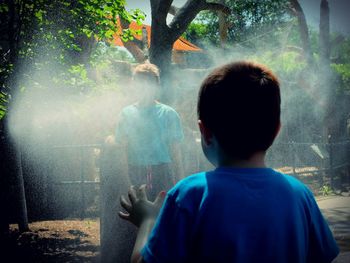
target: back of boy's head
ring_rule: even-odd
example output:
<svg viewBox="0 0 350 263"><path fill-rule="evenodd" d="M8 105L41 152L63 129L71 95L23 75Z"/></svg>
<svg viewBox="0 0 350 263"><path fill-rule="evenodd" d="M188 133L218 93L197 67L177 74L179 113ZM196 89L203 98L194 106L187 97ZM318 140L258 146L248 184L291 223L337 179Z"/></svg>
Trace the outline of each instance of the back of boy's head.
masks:
<svg viewBox="0 0 350 263"><path fill-rule="evenodd" d="M212 131L223 151L232 158L243 159L247 159L257 152L261 151L265 151L271 146L278 131L280 123L280 95L279 82L277 78L266 66L251 62L242 61L228 64L227 64L216 69L206 77L200 88L197 109L199 118L207 128Z"/></svg>
<svg viewBox="0 0 350 263"><path fill-rule="evenodd" d="M133 76L135 80L137 78L139 77L144 79L148 79L152 81L154 81L159 84L160 78L159 68L155 65L150 63L145 62L147 63L140 64L136 66L133 72Z"/></svg>

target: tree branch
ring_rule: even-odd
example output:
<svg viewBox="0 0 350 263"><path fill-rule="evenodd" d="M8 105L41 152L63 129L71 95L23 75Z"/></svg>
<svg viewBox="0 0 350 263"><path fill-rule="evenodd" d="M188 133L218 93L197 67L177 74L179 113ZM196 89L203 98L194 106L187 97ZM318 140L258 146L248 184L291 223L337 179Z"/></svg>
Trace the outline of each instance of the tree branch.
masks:
<svg viewBox="0 0 350 263"><path fill-rule="evenodd" d="M202 10L209 10L216 11L220 11L227 15L229 15L231 11L229 7L223 4L218 3L206 2L206 3L203 8Z"/></svg>
<svg viewBox="0 0 350 263"><path fill-rule="evenodd" d="M177 6L172 5L169 10L169 14L170 14L174 16L177 14L180 8L176 7Z"/></svg>
<svg viewBox="0 0 350 263"><path fill-rule="evenodd" d="M179 8L175 16L169 26L171 35L170 35L175 41L186 29L200 11L205 10L210 10L221 11L226 14L230 13L230 9L226 6L222 4L217 3L207 2L204 0L188 0L183 7Z"/></svg>
<svg viewBox="0 0 350 263"><path fill-rule="evenodd" d="M320 11L319 38L319 45L320 57L322 60L324 65L328 64L329 66L330 54L330 26L329 9L329 5L327 0L322 0L320 6Z"/></svg>
<svg viewBox="0 0 350 263"><path fill-rule="evenodd" d="M151 12L152 20L156 20L158 23L162 24L166 24L166 18L173 1L174 0L151 0Z"/></svg>
<svg viewBox="0 0 350 263"><path fill-rule="evenodd" d="M308 64L311 66L313 62L312 61L311 47L307 24L304 12L303 12L302 8L299 3L298 0L290 0L291 6L291 10L297 18L298 20L299 28L303 49L305 53Z"/></svg>

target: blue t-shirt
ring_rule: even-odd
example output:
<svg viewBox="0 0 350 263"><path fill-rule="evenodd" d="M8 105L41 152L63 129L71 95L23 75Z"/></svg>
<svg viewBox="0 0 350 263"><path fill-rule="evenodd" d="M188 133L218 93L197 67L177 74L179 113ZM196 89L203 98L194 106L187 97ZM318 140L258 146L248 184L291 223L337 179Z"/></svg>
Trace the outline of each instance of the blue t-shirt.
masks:
<svg viewBox="0 0 350 263"><path fill-rule="evenodd" d="M164 163L170 163L171 161L170 145L173 143L180 142L183 138L183 132L179 116L174 109L166 105L160 103L156 103L148 107L140 107L135 104L126 107L121 111L119 122L116 129L116 141L121 141L126 140L128 148L128 163L134 165L156 165Z"/></svg>
<svg viewBox="0 0 350 263"><path fill-rule="evenodd" d="M227 262L276 262L280 263L331 262L339 252L337 245L327 223L324 219L312 194L307 187L296 179L268 168L225 168L221 167L213 171L196 174L188 177L181 181L169 191L153 230L147 243L141 252L145 262L171 263L198 262L204 263Z"/></svg>

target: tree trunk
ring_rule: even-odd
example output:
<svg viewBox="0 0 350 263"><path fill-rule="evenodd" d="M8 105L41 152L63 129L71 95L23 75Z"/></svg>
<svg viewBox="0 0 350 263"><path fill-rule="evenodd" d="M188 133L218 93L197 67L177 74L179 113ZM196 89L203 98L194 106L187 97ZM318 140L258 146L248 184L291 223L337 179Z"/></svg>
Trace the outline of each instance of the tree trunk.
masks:
<svg viewBox="0 0 350 263"><path fill-rule="evenodd" d="M294 13L298 20L299 30L302 43L302 47L306 58L307 64L308 62L309 67L313 67L313 63L312 54L310 41L308 28L306 20L305 15L298 1L299 0L290 0Z"/></svg>
<svg viewBox="0 0 350 263"><path fill-rule="evenodd" d="M173 98L173 92L170 87L171 79L172 79L171 74L172 49L172 44L167 43L167 45L164 45L164 42L159 44L153 43L154 47L150 49L150 62L158 66L160 70L161 76L160 81L161 89L159 98L162 102L166 103L170 103Z"/></svg>
<svg viewBox="0 0 350 263"><path fill-rule="evenodd" d="M330 65L330 24L329 9L329 5L327 0L321 0L320 9L320 20L319 29L320 33L319 38L319 45L320 59L321 65L322 67L326 67L328 69Z"/></svg>
<svg viewBox="0 0 350 263"><path fill-rule="evenodd" d="M149 52L150 58L150 62L155 64L160 68L161 74L161 84L163 88L162 90L161 99L165 102L171 101L171 74L172 48L174 43L185 31L188 26L200 11L205 10L211 10L220 11L225 13L229 13L229 9L225 6L221 4L212 2L208 2L205 0L188 0L181 8L171 7L173 0L150 0L152 13L151 38L151 43ZM168 13L174 14L174 17L170 24L168 25L166 20Z"/></svg>
<svg viewBox="0 0 350 263"><path fill-rule="evenodd" d="M150 62L158 66L161 70L162 77L166 76L169 71L171 65L172 49L172 43L167 43L158 39L157 41L152 42L152 45L150 51Z"/></svg>
<svg viewBox="0 0 350 263"><path fill-rule="evenodd" d="M6 138L5 127L5 118L0 121L0 161L1 159L0 166L0 209L1 213L0 220L0 239L7 236L9 231L10 205L10 182L9 169L10 165L8 161L8 157L7 150L9 142Z"/></svg>
<svg viewBox="0 0 350 263"><path fill-rule="evenodd" d="M171 76L172 49L174 43L173 39L169 37L169 32L167 26L161 26L156 22L152 21L151 36L151 44L149 52L149 56L150 62L158 66L160 70L161 78L161 92L160 97L161 101L166 103L171 101L171 96L169 87L168 83L170 82Z"/></svg>
<svg viewBox="0 0 350 263"><path fill-rule="evenodd" d="M28 221L27 207L25 191L23 174L22 165L22 160L21 149L19 144L13 143L14 146L15 144L15 149L13 149L15 154L16 174L17 178L16 183L16 191L18 194L18 222L19 230L20 232L24 232L29 230Z"/></svg>
<svg viewBox="0 0 350 263"><path fill-rule="evenodd" d="M2 230L6 231L5 228L8 224L7 220L14 216L21 232L28 231L28 222L26 201L21 161L21 154L19 144L14 139L9 130L9 126L7 116L1 121L3 125L1 143L2 148L1 151L1 159L2 165L0 166L1 176L2 177L1 182L4 185L0 185L5 191L1 193L1 198L5 198L1 201L2 205L1 210L4 213L0 216L6 218L1 220L1 226ZM11 204L15 207L14 212L9 205ZM2 203L5 201L9 203ZM9 215L13 213L13 216Z"/></svg>
<svg viewBox="0 0 350 263"><path fill-rule="evenodd" d="M227 44L227 35L228 25L225 12L219 11L218 12L219 23L219 27L220 43L222 48L225 48ZM220 0L219 2L220 4L224 4L225 1L224 0Z"/></svg>
<svg viewBox="0 0 350 263"><path fill-rule="evenodd" d="M320 13L319 36L319 44L320 64L319 69L320 91L323 96L324 103L325 107L324 112L324 129L323 133L325 138L334 134L336 125L335 123L337 119L337 112L335 108L336 93L335 89L331 85L330 52L330 35L329 6L327 0L321 0L320 7Z"/></svg>
<svg viewBox="0 0 350 263"><path fill-rule="evenodd" d="M7 114L3 120L3 129L5 144L4 154L5 158L5 162L7 161L6 173L3 175L8 177L7 180L14 190L11 194L16 195L14 201L16 209L16 217L20 231L28 231L28 222L26 201L23 176L21 162L20 144L16 141L14 139L9 129L9 122L7 116ZM7 5L9 9L9 16L7 32L9 53L9 63L14 65L15 67L14 71L19 75L20 75L19 71L21 70L21 64L18 58L19 49L18 49L20 24L21 24L18 7L14 0L7 0ZM17 81L16 74L12 73L9 77L5 86L9 88L11 95L15 94L18 86ZM10 109L14 103L15 96L12 97L8 104L7 111L10 111Z"/></svg>

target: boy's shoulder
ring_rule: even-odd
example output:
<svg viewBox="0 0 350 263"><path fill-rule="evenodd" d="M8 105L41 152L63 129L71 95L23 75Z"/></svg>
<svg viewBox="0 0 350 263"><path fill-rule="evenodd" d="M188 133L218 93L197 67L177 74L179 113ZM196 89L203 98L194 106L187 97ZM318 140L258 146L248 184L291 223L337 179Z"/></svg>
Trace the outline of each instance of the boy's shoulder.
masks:
<svg viewBox="0 0 350 263"><path fill-rule="evenodd" d="M156 106L158 110L166 113L175 114L177 115L178 114L174 108L168 105L158 102L155 106Z"/></svg>
<svg viewBox="0 0 350 263"><path fill-rule="evenodd" d="M309 194L311 192L308 186L301 181L295 177L291 175L282 173L277 171L275 172L279 174L286 180L287 180L291 187L296 190L299 191L307 192Z"/></svg>
<svg viewBox="0 0 350 263"><path fill-rule="evenodd" d="M137 111L137 107L135 103L133 104L131 104L126 106L122 108L121 113L123 115L127 115L133 112L136 112Z"/></svg>
<svg viewBox="0 0 350 263"><path fill-rule="evenodd" d="M173 188L168 191L168 195L172 197L175 201L176 202L183 202L181 201L188 199L186 200L192 199L190 200L195 201L197 199L201 199L203 195L203 194L206 190L207 185L206 178L206 173L208 172L202 172L194 174L193 174L179 181Z"/></svg>
<svg viewBox="0 0 350 263"><path fill-rule="evenodd" d="M315 200L314 195L308 185L307 185L295 177L291 175L282 173L278 171L275 171L276 175L280 176L279 177L279 184L281 187L280 191L284 191L289 193L299 202L304 204L305 205L310 205L311 203L315 203Z"/></svg>
<svg viewBox="0 0 350 263"><path fill-rule="evenodd" d="M155 109L159 112L165 114L178 114L175 109L168 105L158 102L152 106ZM123 108L122 107L121 113L126 115L132 113L139 111L140 109L137 105L137 103L133 103L133 104L128 105ZM151 108L146 108L149 109Z"/></svg>
<svg viewBox="0 0 350 263"><path fill-rule="evenodd" d="M205 186L206 182L206 173L208 172L200 172L188 176L184 178L178 182L176 184L169 192L171 191L173 193L178 193L179 191L186 192L184 191L189 191L192 189L198 189Z"/></svg>
<svg viewBox="0 0 350 263"><path fill-rule="evenodd" d="M298 179L290 175L285 174L270 168L268 169L253 169L244 172L245 169L238 169L231 171L228 169L218 169L202 172L191 175L181 180L171 189L170 194L175 196L180 199L181 199L189 195L202 195L207 189L210 183L214 182L221 184L225 183L230 184L230 180L225 180L225 178L235 178L241 182L246 180L250 181L252 180L256 183L261 183L264 181L264 177L267 179L266 182L270 183L279 190L284 189L291 193L304 199L305 198L309 199L313 197L311 190L302 182Z"/></svg>

